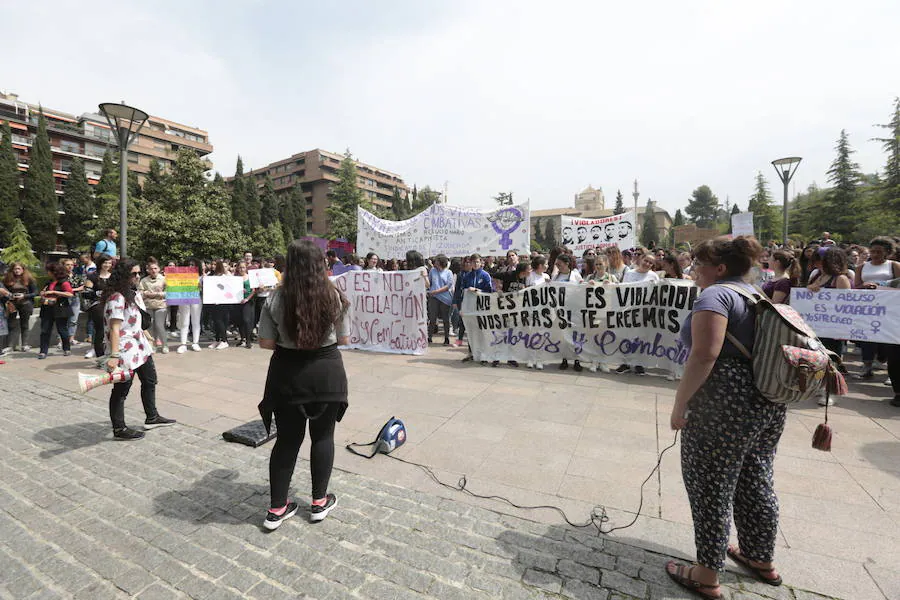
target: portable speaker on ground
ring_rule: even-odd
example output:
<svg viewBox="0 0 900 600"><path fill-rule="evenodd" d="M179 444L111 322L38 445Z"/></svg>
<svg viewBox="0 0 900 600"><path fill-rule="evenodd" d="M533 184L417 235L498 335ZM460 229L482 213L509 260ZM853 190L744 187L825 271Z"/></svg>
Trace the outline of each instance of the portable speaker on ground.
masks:
<svg viewBox="0 0 900 600"><path fill-rule="evenodd" d="M238 443L253 447L257 447L275 438L277 434L275 423L273 422L271 428L271 433L267 433L262 420L257 420L239 426L224 432L223 437L226 441Z"/></svg>

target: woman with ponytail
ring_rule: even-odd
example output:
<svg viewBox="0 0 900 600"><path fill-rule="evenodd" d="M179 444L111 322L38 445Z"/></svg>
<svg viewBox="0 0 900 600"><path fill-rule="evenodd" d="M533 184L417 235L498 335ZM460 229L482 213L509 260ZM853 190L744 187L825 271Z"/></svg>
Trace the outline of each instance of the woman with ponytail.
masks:
<svg viewBox="0 0 900 600"><path fill-rule="evenodd" d="M762 291L776 304L790 304L791 288L798 285L801 273L799 262L791 252L780 250L773 253L771 262L774 272L774 278L762 284Z"/></svg>
<svg viewBox="0 0 900 600"><path fill-rule="evenodd" d="M268 431L274 413L278 435L271 454L269 467L271 500L263 525L268 530L278 529L282 522L297 513L298 505L287 498L297 456L308 426L311 440L310 463L312 485L311 522L322 521L337 504L336 495L327 492L334 459L334 430L348 406L348 390L346 374L338 346L347 344L349 335L348 302L327 276L325 258L321 249L310 241L296 240L289 246L281 287L274 290L263 308L259 324L259 346L274 351L269 367L263 400L258 407Z"/></svg>

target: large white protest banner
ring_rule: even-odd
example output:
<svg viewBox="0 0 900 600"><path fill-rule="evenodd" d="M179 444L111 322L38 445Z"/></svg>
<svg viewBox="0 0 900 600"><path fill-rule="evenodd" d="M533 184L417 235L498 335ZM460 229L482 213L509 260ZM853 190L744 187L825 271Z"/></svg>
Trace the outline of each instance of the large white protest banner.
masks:
<svg viewBox="0 0 900 600"><path fill-rule="evenodd" d="M740 213L732 214L731 218L732 228L732 233L734 237L741 236L754 236L753 212Z"/></svg>
<svg viewBox="0 0 900 600"><path fill-rule="evenodd" d="M351 327L349 348L390 353L423 355L427 348L427 314L424 283L419 271L405 271L383 272L371 271L350 271L331 278L350 302L349 313Z"/></svg>
<svg viewBox="0 0 900 600"><path fill-rule="evenodd" d="M791 298L791 306L798 311L819 337L850 340L900 344L900 291L890 290L845 289L823 289L818 292L812 292L804 288L793 288Z"/></svg>
<svg viewBox="0 0 900 600"><path fill-rule="evenodd" d="M239 304L243 298L243 278L239 276L204 276L202 279L202 292L203 304Z"/></svg>
<svg viewBox="0 0 900 600"><path fill-rule="evenodd" d="M608 217L591 219L561 216L561 225L562 243L576 255L580 257L584 250L591 248L615 246L622 250L635 247L635 225L634 212L632 211Z"/></svg>
<svg viewBox="0 0 900 600"><path fill-rule="evenodd" d="M665 280L655 283L608 285L551 283L516 292L486 294L467 291L463 300L462 314L475 360L535 362L548 363L565 359L610 365L627 364L676 370L687 361L688 350L679 339L682 326L700 290L692 282L681 280Z"/></svg>
<svg viewBox="0 0 900 600"><path fill-rule="evenodd" d="M456 207L438 203L431 206L421 213L407 220L395 221L381 219L362 208L358 208L357 251L361 256L373 251L382 259L403 259L408 250L416 250L427 256L442 254L452 257L478 253L484 255L505 255L510 249L522 254L530 252L530 213L528 203L491 209L468 208Z"/></svg>

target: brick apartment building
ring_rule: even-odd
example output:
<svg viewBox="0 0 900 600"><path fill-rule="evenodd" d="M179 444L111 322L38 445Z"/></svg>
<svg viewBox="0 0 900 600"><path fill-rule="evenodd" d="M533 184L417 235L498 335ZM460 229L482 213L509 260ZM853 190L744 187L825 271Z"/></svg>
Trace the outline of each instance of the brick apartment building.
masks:
<svg viewBox="0 0 900 600"><path fill-rule="evenodd" d="M305 196L307 220L310 234L323 236L328 234L328 220L326 210L332 185L338 181L338 169L344 156L319 149L314 149L296 154L288 158L276 161L264 167L248 171L244 176L254 178L258 187L262 186L266 175L271 176L276 194L288 194L299 183ZM391 208L394 189L398 189L402 198L406 198L408 189L402 178L397 174L355 160L357 173L357 186L375 207Z"/></svg>
<svg viewBox="0 0 900 600"><path fill-rule="evenodd" d="M73 158L80 158L84 164L88 182L94 186L99 180L103 156L108 147L113 150L116 161L118 157L117 145L105 117L98 113L88 112L78 116L43 106L52 154L53 171L57 194L61 199ZM149 170L151 159L156 158L164 168L170 167L180 147L192 149L202 158L214 151L206 131L151 115L138 136L129 148L129 170L137 173L140 182ZM33 139L37 132L40 106L21 101L17 94L0 92L0 124L7 121L11 127L13 148L17 155L20 173L27 171Z"/></svg>

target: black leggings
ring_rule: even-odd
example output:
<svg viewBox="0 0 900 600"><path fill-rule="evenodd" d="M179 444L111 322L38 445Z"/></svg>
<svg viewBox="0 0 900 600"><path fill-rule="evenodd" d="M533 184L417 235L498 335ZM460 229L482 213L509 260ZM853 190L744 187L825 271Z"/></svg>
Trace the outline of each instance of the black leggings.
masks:
<svg viewBox="0 0 900 600"><path fill-rule="evenodd" d="M104 349L105 341L103 310L104 307L102 303L90 309L90 317L94 325L94 329L92 341L94 351L97 358L102 357L105 353Z"/></svg>
<svg viewBox="0 0 900 600"><path fill-rule="evenodd" d="M274 412L277 429L277 438L271 453L269 469L270 475L271 508L279 508L286 505L290 485L300 447L304 439L308 414L314 417L308 421L311 440L310 457L310 467L312 482L312 496L313 500L325 498L334 460L334 434L336 418L342 405L336 402L331 403L309 403L302 405L293 405L276 408Z"/></svg>
<svg viewBox="0 0 900 600"><path fill-rule="evenodd" d="M227 330L230 317L232 313L232 305L221 305L210 305L215 342L227 342Z"/></svg>

